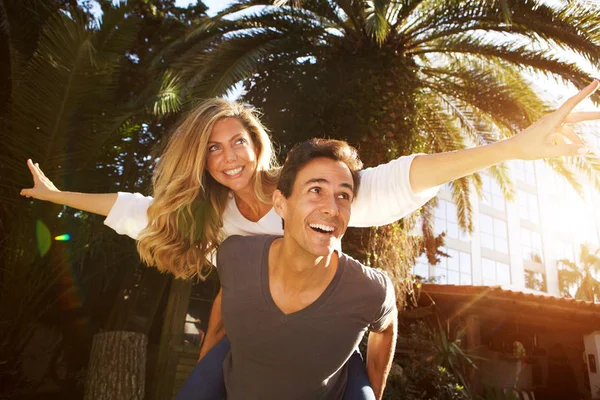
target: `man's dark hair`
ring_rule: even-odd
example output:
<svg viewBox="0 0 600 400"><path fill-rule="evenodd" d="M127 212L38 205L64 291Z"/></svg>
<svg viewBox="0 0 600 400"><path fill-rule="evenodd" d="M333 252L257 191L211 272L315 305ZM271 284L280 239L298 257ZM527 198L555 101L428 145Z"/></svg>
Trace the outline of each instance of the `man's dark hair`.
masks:
<svg viewBox="0 0 600 400"><path fill-rule="evenodd" d="M362 161L359 159L357 150L344 141L329 139L320 139L314 138L296 145L289 152L284 165L280 173L277 189L282 193L285 198L289 198L297 175L301 168L316 158L328 158L346 164L350 170L353 180L353 193L355 197L358 191L359 181L358 171L363 167Z"/></svg>

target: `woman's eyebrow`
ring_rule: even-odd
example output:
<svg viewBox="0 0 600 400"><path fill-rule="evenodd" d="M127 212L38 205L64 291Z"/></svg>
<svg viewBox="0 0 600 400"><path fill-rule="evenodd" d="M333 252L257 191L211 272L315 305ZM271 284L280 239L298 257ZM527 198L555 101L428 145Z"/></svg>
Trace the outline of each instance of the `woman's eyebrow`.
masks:
<svg viewBox="0 0 600 400"><path fill-rule="evenodd" d="M241 136L243 136L246 134L243 132L239 132L241 133L236 134L227 140L230 141L234 140ZM219 144L222 143L214 140L210 140L209 139L208 144Z"/></svg>

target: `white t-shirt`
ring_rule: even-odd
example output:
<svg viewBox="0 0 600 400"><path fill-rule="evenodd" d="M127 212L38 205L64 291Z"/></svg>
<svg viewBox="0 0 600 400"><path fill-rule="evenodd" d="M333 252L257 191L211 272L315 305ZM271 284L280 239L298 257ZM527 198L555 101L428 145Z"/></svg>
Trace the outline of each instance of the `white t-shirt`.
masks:
<svg viewBox="0 0 600 400"><path fill-rule="evenodd" d="M354 227L365 227L385 225L396 221L419 208L438 193L439 186L415 195L410 186L409 175L411 163L417 154L399 158L373 168L368 168L359 172L360 178L359 190L355 199L352 204L349 226ZM125 234L137 240L139 234L148 224L147 211L153 199L138 193L119 192L118 197L104 222L108 226L120 234ZM235 235L258 235L262 234L277 235L283 235L281 219L273 208L257 222L250 221L241 214L231 193L228 199L223 216L223 231L224 237Z"/></svg>

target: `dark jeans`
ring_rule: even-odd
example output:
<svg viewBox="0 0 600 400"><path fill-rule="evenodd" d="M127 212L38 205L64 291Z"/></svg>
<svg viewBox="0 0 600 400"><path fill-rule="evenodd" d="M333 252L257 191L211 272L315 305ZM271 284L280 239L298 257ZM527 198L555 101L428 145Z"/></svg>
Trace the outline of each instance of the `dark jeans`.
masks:
<svg viewBox="0 0 600 400"><path fill-rule="evenodd" d="M210 350L195 367L188 377L179 391L176 400L221 400L226 399L226 394L222 366L224 360L230 349L230 343L226 336ZM343 400L375 400L375 395L370 385L363 360L360 353L357 349L348 361L348 378L345 392Z"/></svg>

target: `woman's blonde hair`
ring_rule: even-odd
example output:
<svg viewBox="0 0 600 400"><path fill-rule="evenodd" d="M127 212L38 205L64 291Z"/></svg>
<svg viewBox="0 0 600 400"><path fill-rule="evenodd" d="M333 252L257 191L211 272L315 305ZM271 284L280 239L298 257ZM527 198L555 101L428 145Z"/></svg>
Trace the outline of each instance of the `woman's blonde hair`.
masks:
<svg viewBox="0 0 600 400"><path fill-rule="evenodd" d="M216 182L206 170L208 143L214 125L217 121L227 118L237 118L249 133L257 152L257 164L254 183L256 197L267 204L272 200L264 193L264 187L276 183L279 171L270 138L260 121L256 112L240 103L221 99L210 99L202 102L187 115L173 133L157 165L153 178L154 200L148 210L148 225L141 233L137 246L141 259L148 265L154 265L162 272L169 272L180 278L197 278L204 280L211 270L212 263L209 257L223 239L221 233L222 219L230 189Z"/></svg>

